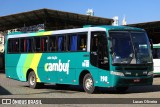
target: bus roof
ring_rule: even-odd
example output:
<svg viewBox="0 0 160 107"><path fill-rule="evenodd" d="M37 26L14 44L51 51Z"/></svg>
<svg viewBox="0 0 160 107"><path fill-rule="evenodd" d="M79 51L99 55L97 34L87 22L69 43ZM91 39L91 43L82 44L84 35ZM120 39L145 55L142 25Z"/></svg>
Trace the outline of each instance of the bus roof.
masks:
<svg viewBox="0 0 160 107"><path fill-rule="evenodd" d="M85 31L87 32L88 30L95 31L97 30L102 31L111 30L115 31L113 30L120 31L146 31L144 30L139 28L124 26L107 26L109 25L95 26L94 26L89 25L85 26L82 28L68 29L62 30L46 31L43 30L43 31L36 32L32 33L16 32L11 33L7 36L10 38L14 38L16 34L16 37L20 37L35 36L47 35L58 34L70 33L79 32L85 32Z"/></svg>
<svg viewBox="0 0 160 107"><path fill-rule="evenodd" d="M101 26L104 27L108 30L115 30L128 31L128 30L131 31L146 31L143 29L134 27L124 26Z"/></svg>
<svg viewBox="0 0 160 107"><path fill-rule="evenodd" d="M106 28L108 30L119 30L123 31L127 30L128 32L128 30L135 31L146 31L143 29L134 27L124 26L117 26L105 25L101 25L103 26L98 26L98 27ZM97 27L97 26L87 25L85 25L84 28L93 27Z"/></svg>

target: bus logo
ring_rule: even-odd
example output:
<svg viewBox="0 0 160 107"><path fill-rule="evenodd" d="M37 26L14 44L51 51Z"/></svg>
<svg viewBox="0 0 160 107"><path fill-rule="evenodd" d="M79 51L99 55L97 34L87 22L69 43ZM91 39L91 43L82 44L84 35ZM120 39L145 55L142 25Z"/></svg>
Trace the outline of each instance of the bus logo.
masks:
<svg viewBox="0 0 160 107"><path fill-rule="evenodd" d="M58 62L59 63L46 63L44 66L45 71L50 72L48 71L52 72L50 71L55 71L62 72L62 71L66 73L68 76L69 72L69 64L70 60L67 61L67 63L62 63L60 59Z"/></svg>

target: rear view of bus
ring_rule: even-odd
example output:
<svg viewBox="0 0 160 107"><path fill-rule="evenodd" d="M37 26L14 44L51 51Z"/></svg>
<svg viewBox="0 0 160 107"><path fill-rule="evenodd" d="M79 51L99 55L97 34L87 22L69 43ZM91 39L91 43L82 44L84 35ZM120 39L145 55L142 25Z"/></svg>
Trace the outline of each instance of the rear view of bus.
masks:
<svg viewBox="0 0 160 107"><path fill-rule="evenodd" d="M154 66L154 72L153 70L154 75L160 75L160 44L153 44L153 52L152 50L153 54L153 58Z"/></svg>

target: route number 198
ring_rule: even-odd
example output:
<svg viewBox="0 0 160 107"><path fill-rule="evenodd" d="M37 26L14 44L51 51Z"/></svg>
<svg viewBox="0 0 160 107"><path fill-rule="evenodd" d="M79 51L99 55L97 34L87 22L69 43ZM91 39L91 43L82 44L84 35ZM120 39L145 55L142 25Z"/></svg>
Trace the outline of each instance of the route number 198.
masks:
<svg viewBox="0 0 160 107"><path fill-rule="evenodd" d="M100 81L103 82L107 82L108 81L108 77L106 76L100 76Z"/></svg>

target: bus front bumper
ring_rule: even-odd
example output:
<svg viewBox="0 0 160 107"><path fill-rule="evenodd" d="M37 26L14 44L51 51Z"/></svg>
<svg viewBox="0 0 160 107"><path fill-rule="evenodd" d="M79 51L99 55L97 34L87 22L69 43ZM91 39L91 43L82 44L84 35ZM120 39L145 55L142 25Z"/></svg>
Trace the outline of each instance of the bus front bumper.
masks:
<svg viewBox="0 0 160 107"><path fill-rule="evenodd" d="M113 86L117 86L115 87L120 86L139 86L148 85L152 85L153 81L153 76L139 77L127 77L123 76L125 77L119 76L115 76L115 80Z"/></svg>

